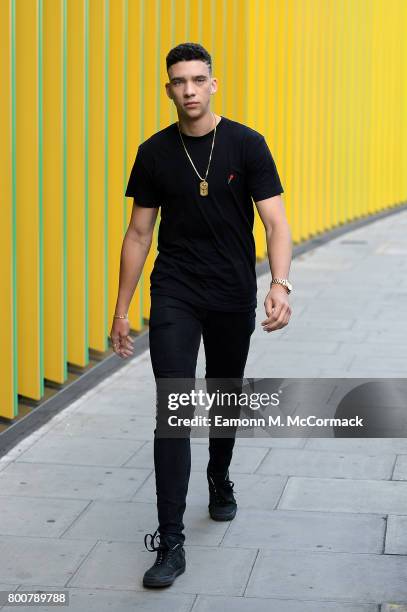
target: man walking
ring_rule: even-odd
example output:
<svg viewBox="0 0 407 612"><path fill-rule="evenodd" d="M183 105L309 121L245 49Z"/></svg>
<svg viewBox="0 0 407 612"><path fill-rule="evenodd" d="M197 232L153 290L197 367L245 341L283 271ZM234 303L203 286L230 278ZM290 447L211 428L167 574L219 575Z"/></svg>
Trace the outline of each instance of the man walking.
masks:
<svg viewBox="0 0 407 612"><path fill-rule="evenodd" d="M288 280L292 251L291 236L280 195L283 190L274 161L264 138L260 133L240 123L213 113L210 108L210 98L217 90L217 79L212 76L211 56L200 44L186 43L177 46L167 54L166 61L169 82L165 85L167 94L177 107L178 121L161 130L139 145L125 195L134 198L131 219L122 245L119 289L111 335L114 351L124 359L133 353L127 312L149 251L158 210L161 205L161 219L158 238L158 253L151 276L151 307L149 323L150 355L155 378L194 378L201 336L204 344L206 361L206 378L243 378L251 336L255 328L256 295L255 244L252 231L254 219L253 198L265 227L272 279L271 288L264 301L266 319L261 323L266 333L287 326L291 313L288 297L292 287ZM145 547L158 553L155 563L144 575L143 585L147 587L169 586L185 569L183 522L191 465L190 438L161 438L154 430L154 457L158 518L158 530L145 536ZM209 515L214 520L233 520L237 507L229 472L235 439L230 438L210 437L207 476L209 491Z"/></svg>

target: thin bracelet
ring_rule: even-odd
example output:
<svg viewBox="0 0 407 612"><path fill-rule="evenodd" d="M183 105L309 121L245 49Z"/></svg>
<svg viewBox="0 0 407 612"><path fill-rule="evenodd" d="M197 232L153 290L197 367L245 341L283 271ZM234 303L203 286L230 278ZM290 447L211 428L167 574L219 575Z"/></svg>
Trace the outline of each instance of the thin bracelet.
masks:
<svg viewBox="0 0 407 612"><path fill-rule="evenodd" d="M127 319L128 317L128 313L124 314L126 315L114 315L113 319L114 318L121 319Z"/></svg>

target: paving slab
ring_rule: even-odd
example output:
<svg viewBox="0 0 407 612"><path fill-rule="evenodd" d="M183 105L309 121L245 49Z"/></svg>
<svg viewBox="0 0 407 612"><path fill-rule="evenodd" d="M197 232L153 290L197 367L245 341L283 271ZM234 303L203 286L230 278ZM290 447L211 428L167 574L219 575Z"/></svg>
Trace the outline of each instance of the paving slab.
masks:
<svg viewBox="0 0 407 612"><path fill-rule="evenodd" d="M129 500L152 471L147 469L102 467L52 464L13 462L4 470L0 474L1 494L39 497L81 499L104 499Z"/></svg>
<svg viewBox="0 0 407 612"><path fill-rule="evenodd" d="M273 448L304 448L308 438L300 438L295 436L285 437L268 436L260 437L258 436L254 437L238 436L236 439L236 448L240 445L249 446Z"/></svg>
<svg viewBox="0 0 407 612"><path fill-rule="evenodd" d="M407 555L407 516L399 515L389 515L387 519L387 525L385 545L384 551L386 554Z"/></svg>
<svg viewBox="0 0 407 612"><path fill-rule="evenodd" d="M367 358L366 356L357 356L352 364L352 368L357 368L358 370L377 368L378 371L383 373L383 377L385 377L386 373L395 371L407 374L407 361L405 357L405 352L395 346L394 348L393 355L386 355L384 350L382 356L371 355Z"/></svg>
<svg viewBox="0 0 407 612"><path fill-rule="evenodd" d="M47 582L55 586L63 587L94 547L94 542L66 541L56 538L44 538L0 536L0 557L3 561L0 565L0 582L9 583L16 585Z"/></svg>
<svg viewBox="0 0 407 612"><path fill-rule="evenodd" d="M42 537L59 538L65 531L86 509L90 502L86 500L60 499L33 497L23 497L10 495L0 496L0 535Z"/></svg>
<svg viewBox="0 0 407 612"><path fill-rule="evenodd" d="M391 513L400 514L407 514L407 483L387 481L361 480L354 480L318 478L290 477L285 488L278 505L279 509L313 510L322 511L353 512L387 514Z"/></svg>
<svg viewBox="0 0 407 612"><path fill-rule="evenodd" d="M407 455L398 455L396 461L394 469L393 478L393 480L407 480Z"/></svg>
<svg viewBox="0 0 407 612"><path fill-rule="evenodd" d="M87 507L85 512L67 528L63 535L63 539L75 539L97 541L119 541L140 543L144 541L144 534L149 533L153 534L158 526L156 503L132 502L95 501ZM207 502L201 505L187 505L184 518L186 541L192 545L219 546L229 526L229 522L214 522L209 518Z"/></svg>
<svg viewBox="0 0 407 612"><path fill-rule="evenodd" d="M101 392L94 396L89 398L87 402L80 405L76 410L76 414L88 414L118 416L116 415L147 416L155 415L155 386L154 379L142 383L134 384L134 380L129 382L132 384L122 385L122 378L113 383L109 391Z"/></svg>
<svg viewBox="0 0 407 612"><path fill-rule="evenodd" d="M53 433L88 435L92 435L96 437L123 439L131 439L144 441L151 438L155 425L155 415L147 416L135 416L118 414L113 419L111 414L87 414L79 413L60 422L51 429Z"/></svg>
<svg viewBox="0 0 407 612"><path fill-rule="evenodd" d="M354 351L360 359L364 359L363 365L371 368L375 361L375 359L384 359L386 364L391 365L393 359L399 360L405 358L407 355L407 343L401 342L394 344L390 342L385 342L383 338L381 342L369 341L359 342L355 337L343 342L338 348L337 352L340 354L349 350ZM359 363L355 360L355 366L359 368ZM355 330L355 335L362 333ZM379 353L379 357L375 356Z"/></svg>
<svg viewBox="0 0 407 612"><path fill-rule="evenodd" d="M171 593L204 593L234 595L242 595L253 565L256 555L256 551L247 549L222 549L218 547L208 547L185 545L186 557L188 565L188 571L181 575L171 587ZM133 543L117 542L99 542L66 586L89 588L146 590L142 585L142 575L154 562L156 555ZM223 571L225 567L229 568L227 572Z"/></svg>
<svg viewBox="0 0 407 612"><path fill-rule="evenodd" d="M315 327L301 326L295 324L291 325L291 319L290 321L290 325L286 328L287 330L282 338L282 342L287 343L289 348L291 342L319 342L324 341L324 338L329 337L330 341L341 343L352 343L362 347L367 340L370 332L366 329L359 330L347 329L341 329L329 328L329 334L327 328L322 324L318 329L318 333L317 335ZM321 328L327 331L323 335L321 332ZM341 350L343 348L340 343L337 350Z"/></svg>
<svg viewBox="0 0 407 612"><path fill-rule="evenodd" d="M322 602L287 599L264 598L248 597L230 597L220 596L198 595L198 596L192 612L225 612L225 610L233 610L236 612L342 612L378 612L378 607L374 604L352 604L341 602L326 601Z"/></svg>
<svg viewBox="0 0 407 612"><path fill-rule="evenodd" d="M371 456L359 453L347 454L338 452L316 451L305 449L271 449L255 472L260 474L295 476L307 476L362 479L390 479L394 465L394 459L392 455L377 455Z"/></svg>
<svg viewBox="0 0 407 612"><path fill-rule="evenodd" d="M391 454L396 461L396 455L403 454L407 454L407 438L314 438L308 438L305 443L305 449L324 450L330 452L359 453L365 453L372 456L379 454Z"/></svg>
<svg viewBox="0 0 407 612"><path fill-rule="evenodd" d="M274 509L279 500L286 483L287 477L271 476L267 476L252 474L245 474L241 473L236 477L231 477L235 484L234 489L240 507L245 508L270 509ZM205 474L201 472L191 472L187 498L187 504L203 506L207 506L209 497L207 480ZM155 478L155 474L152 473L133 497L131 501L141 501L150 503L154 503L156 499Z"/></svg>
<svg viewBox="0 0 407 612"><path fill-rule="evenodd" d="M230 471L236 473L253 473L260 464L267 453L268 449L263 447L259 448L255 447L241 446L236 443L230 467ZM192 471L197 471L206 472L209 457L208 442L206 438L206 442L201 444L191 444L191 467ZM133 467L150 468L153 463L154 458L153 453L153 441L149 441L126 462L125 467Z"/></svg>
<svg viewBox="0 0 407 612"><path fill-rule="evenodd" d="M130 460L137 451L143 446L144 442L135 440L121 440L102 438L95 438L89 435L63 434L57 434L50 431L24 452L15 460L16 464L20 462L45 463L58 463L67 465L100 466L120 467Z"/></svg>
<svg viewBox="0 0 407 612"><path fill-rule="evenodd" d="M139 592L83 589L75 588L65 589L69 594L69 612L135 612L168 612L169 609L178 612L190 612L196 596L183 594L174 594L167 591L164 593L148 591ZM15 589L18 591L37 591L48 592L56 588L52 586L38 585L29 585ZM41 606L41 612L55 612L57 608L53 606ZM23 612L33 612L33 606L19 606L18 611ZM0 609L9 612L15 612L17 606L6 606Z"/></svg>
<svg viewBox="0 0 407 612"><path fill-rule="evenodd" d="M276 510L272 511L239 508L235 518L226 533L222 541L222 546L263 548L277 550L352 552L378 553L382 552L386 522L384 518L378 515L313 512Z"/></svg>
<svg viewBox="0 0 407 612"><path fill-rule="evenodd" d="M351 601L358 603L380 603L395 600L407 600L407 558L389 555L310 552L266 550L262 549L259 553L244 595L258 597L282 597L304 599Z"/></svg>

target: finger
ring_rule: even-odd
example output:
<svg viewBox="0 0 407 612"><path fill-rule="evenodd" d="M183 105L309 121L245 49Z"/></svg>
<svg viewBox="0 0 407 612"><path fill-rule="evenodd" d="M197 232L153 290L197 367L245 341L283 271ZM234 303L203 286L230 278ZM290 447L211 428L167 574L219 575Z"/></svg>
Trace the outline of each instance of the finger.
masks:
<svg viewBox="0 0 407 612"><path fill-rule="evenodd" d="M286 323L288 307L284 307L282 310L280 315L277 321L277 325L278 325L277 329L280 329L286 325Z"/></svg>
<svg viewBox="0 0 407 612"><path fill-rule="evenodd" d="M281 328L287 325L289 318L288 313L285 311L280 319L279 318L280 328Z"/></svg>
<svg viewBox="0 0 407 612"><path fill-rule="evenodd" d="M272 315L274 311L274 307L270 304L266 305L265 306L265 312L267 317L273 316Z"/></svg>
<svg viewBox="0 0 407 612"><path fill-rule="evenodd" d="M288 324L290 319L291 313L288 311L286 315L284 320L284 324L286 325Z"/></svg>
<svg viewBox="0 0 407 612"><path fill-rule="evenodd" d="M275 316L278 311L278 305L274 300L269 306L268 310L266 310L266 313L269 318Z"/></svg>
<svg viewBox="0 0 407 612"><path fill-rule="evenodd" d="M132 350L126 347L122 347L121 349L121 353L124 354L128 355L127 356L132 354Z"/></svg>
<svg viewBox="0 0 407 612"><path fill-rule="evenodd" d="M130 353L131 355L133 352L133 344L129 341L127 341L123 346L124 349L131 352Z"/></svg>
<svg viewBox="0 0 407 612"><path fill-rule="evenodd" d="M272 319L268 320L263 326L263 329L267 329L268 327L272 326L277 322L274 320L270 320Z"/></svg>
<svg viewBox="0 0 407 612"><path fill-rule="evenodd" d="M268 317L267 319L262 322L262 325L269 324L275 321L276 319L276 311L274 306L273 308L271 308L270 314L266 313Z"/></svg>
<svg viewBox="0 0 407 612"><path fill-rule="evenodd" d="M125 355L128 356L132 354L133 352L132 350L126 347L122 346L120 352Z"/></svg>
<svg viewBox="0 0 407 612"><path fill-rule="evenodd" d="M123 345L123 347L124 349L130 351L132 354L133 350L133 344L130 342L128 342Z"/></svg>
<svg viewBox="0 0 407 612"><path fill-rule="evenodd" d="M273 313L276 320L279 320L281 316L284 311L284 304L280 303L277 303L274 308L274 313Z"/></svg>
<svg viewBox="0 0 407 612"><path fill-rule="evenodd" d="M273 321L263 329L268 332L273 331L280 329L286 325L285 321L286 319L287 314L285 309L284 309L281 314L276 321Z"/></svg>

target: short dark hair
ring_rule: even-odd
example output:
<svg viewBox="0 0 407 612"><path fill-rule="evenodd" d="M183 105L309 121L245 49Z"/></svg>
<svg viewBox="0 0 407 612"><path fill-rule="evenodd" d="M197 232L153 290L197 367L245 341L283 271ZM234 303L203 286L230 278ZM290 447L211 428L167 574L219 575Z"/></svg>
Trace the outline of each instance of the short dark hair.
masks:
<svg viewBox="0 0 407 612"><path fill-rule="evenodd" d="M180 61L202 60L209 66L209 73L212 74L212 60L210 55L206 49L201 45L197 43L187 42L178 45L169 51L166 57L166 61L167 73L170 66Z"/></svg>

